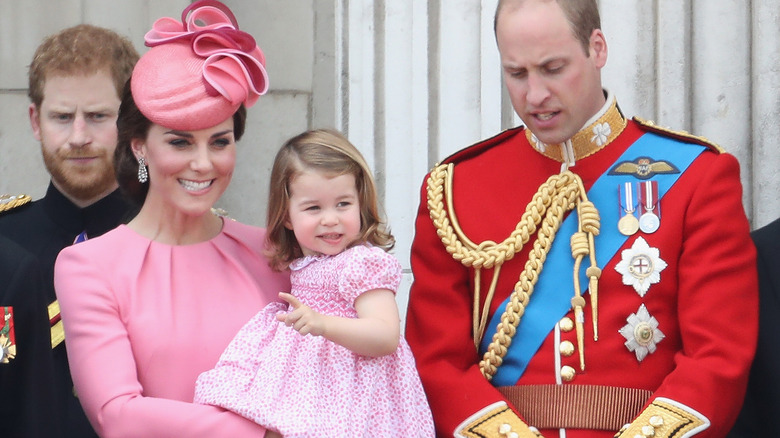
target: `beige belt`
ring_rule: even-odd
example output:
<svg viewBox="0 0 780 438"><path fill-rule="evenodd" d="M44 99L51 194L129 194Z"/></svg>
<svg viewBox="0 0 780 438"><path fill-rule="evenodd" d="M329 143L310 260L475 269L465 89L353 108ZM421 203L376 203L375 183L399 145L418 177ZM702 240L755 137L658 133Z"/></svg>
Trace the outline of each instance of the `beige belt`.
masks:
<svg viewBox="0 0 780 438"><path fill-rule="evenodd" d="M528 424L540 429L558 429L563 428L617 431L626 424L631 423L652 395L652 391L631 388L589 385L525 385L496 387L521 414Z"/></svg>

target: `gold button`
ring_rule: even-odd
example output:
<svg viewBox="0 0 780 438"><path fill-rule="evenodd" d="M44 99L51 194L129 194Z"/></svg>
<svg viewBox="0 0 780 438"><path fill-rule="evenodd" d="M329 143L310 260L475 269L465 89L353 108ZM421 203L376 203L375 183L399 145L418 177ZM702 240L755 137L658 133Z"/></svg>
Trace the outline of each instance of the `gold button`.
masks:
<svg viewBox="0 0 780 438"><path fill-rule="evenodd" d="M570 382L574 380L576 373L575 369L572 367L567 365L562 367L560 372L562 377L563 381L568 382Z"/></svg>
<svg viewBox="0 0 780 438"><path fill-rule="evenodd" d="M560 329L565 332L570 332L574 327L574 323L572 319L568 317L564 317L564 318L560 320L559 325Z"/></svg>
<svg viewBox="0 0 780 438"><path fill-rule="evenodd" d="M570 341L564 341L560 343L559 348L560 354L566 357L570 356L574 353L575 349L574 344Z"/></svg>

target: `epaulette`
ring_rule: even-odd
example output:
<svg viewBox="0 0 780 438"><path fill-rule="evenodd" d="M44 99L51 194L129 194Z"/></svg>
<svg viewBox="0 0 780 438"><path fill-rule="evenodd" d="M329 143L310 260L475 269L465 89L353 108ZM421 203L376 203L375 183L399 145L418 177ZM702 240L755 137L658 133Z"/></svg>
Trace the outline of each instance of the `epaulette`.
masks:
<svg viewBox="0 0 780 438"><path fill-rule="evenodd" d="M702 145L718 153L723 153L726 151L721 147L704 137L691 134L686 131L678 131L656 125L653 121L647 120L634 116L633 119L643 130L670 137L683 142Z"/></svg>
<svg viewBox="0 0 780 438"><path fill-rule="evenodd" d="M26 204L31 201L31 196L23 194L19 195L12 195L4 194L0 196L0 214L9 211Z"/></svg>
<svg viewBox="0 0 780 438"><path fill-rule="evenodd" d="M518 127L507 129L494 136L471 145L457 151L442 160L437 164L450 163L456 163L480 154L486 150L504 141L508 138L524 130L524 126L518 126Z"/></svg>

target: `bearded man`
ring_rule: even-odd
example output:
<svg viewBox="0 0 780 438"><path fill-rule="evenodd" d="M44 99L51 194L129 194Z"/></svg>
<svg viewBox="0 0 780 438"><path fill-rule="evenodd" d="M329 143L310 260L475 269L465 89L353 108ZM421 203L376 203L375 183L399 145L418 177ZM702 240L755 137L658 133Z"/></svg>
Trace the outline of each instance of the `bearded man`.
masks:
<svg viewBox="0 0 780 438"><path fill-rule="evenodd" d="M39 309L48 314L52 328L41 335L50 338L54 362L54 400L40 401L56 408L56 419L64 436L82 437L95 435L84 414L74 391L67 360L62 326L53 285L53 270L55 259L61 249L85 239L98 236L114 228L122 222L130 206L119 194L112 162L117 140L117 120L121 94L139 55L130 41L110 30L90 25L78 25L47 37L37 49L29 68L29 118L34 136L40 143L44 162L51 179L45 197L34 202L24 195L0 196L0 234L12 240L36 257L42 271L42 286L47 296L48 308ZM51 376L39 376L39 381L45 381ZM15 321L16 325L22 326L26 321Z"/></svg>

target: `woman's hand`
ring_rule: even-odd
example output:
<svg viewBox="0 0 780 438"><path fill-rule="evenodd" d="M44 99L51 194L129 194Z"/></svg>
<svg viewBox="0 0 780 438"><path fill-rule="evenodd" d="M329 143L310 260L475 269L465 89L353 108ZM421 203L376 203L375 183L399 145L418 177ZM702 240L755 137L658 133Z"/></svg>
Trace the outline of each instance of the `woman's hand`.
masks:
<svg viewBox="0 0 780 438"><path fill-rule="evenodd" d="M276 431L268 430L267 430L265 434L265 438L283 438L283 436L277 432Z"/></svg>
<svg viewBox="0 0 780 438"><path fill-rule="evenodd" d="M291 326L302 335L310 334L316 336L323 336L325 329L325 319L323 315L313 310L309 307L303 304L295 297L288 293L280 292L279 297L290 304L292 310L285 314L281 314L277 315L277 320L284 322L286 326Z"/></svg>

